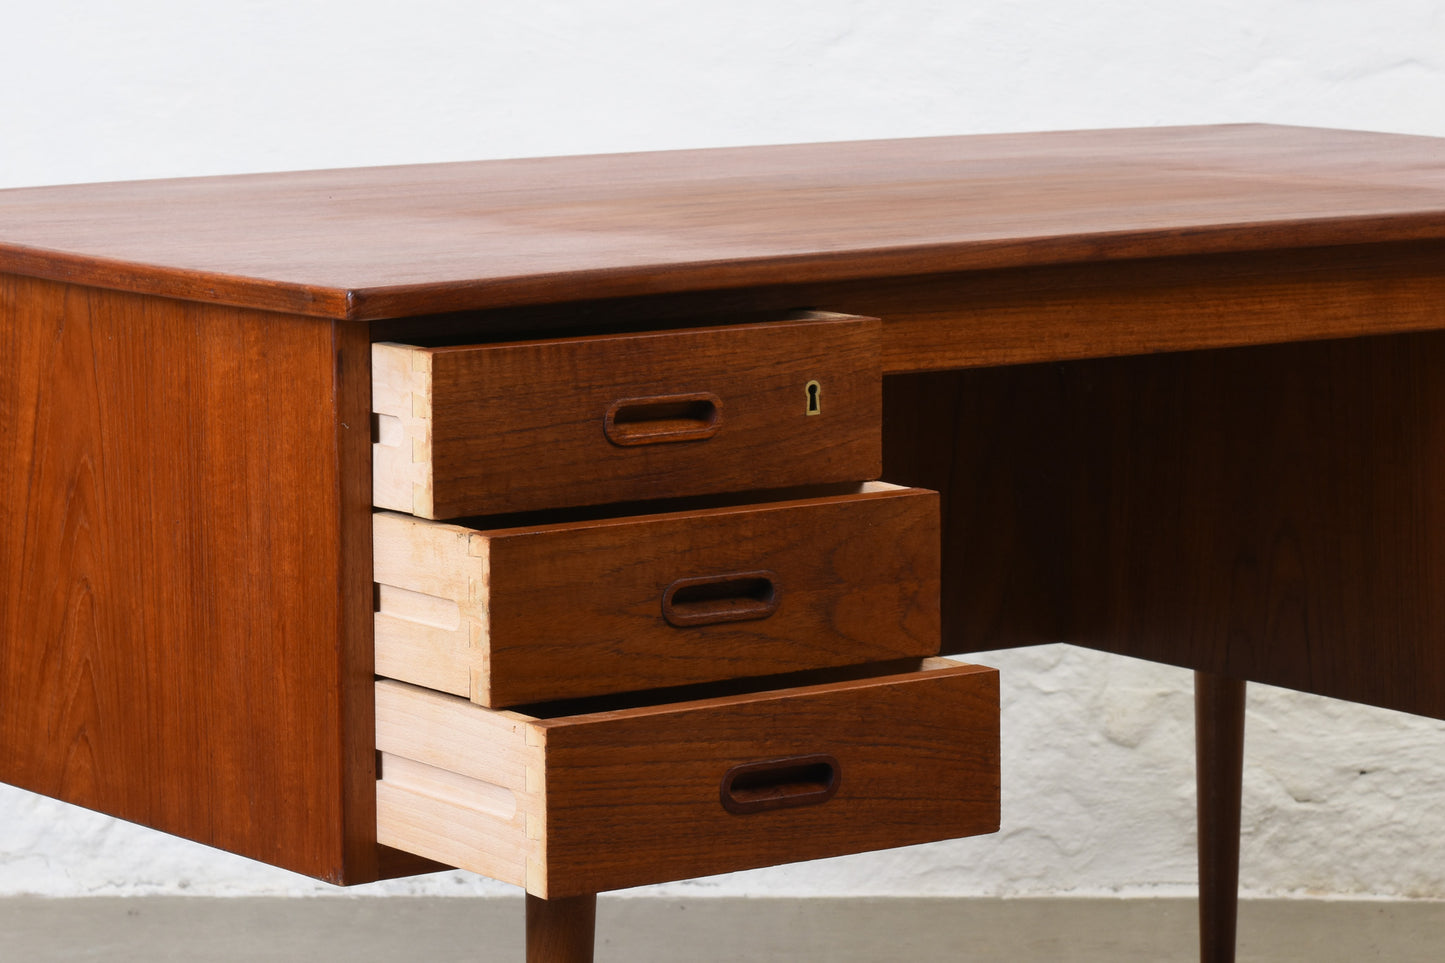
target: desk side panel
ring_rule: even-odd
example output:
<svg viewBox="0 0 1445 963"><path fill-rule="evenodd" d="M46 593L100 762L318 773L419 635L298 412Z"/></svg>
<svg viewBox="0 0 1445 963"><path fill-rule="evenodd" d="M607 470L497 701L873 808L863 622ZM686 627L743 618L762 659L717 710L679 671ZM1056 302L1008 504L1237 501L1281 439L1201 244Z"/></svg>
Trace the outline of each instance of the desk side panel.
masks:
<svg viewBox="0 0 1445 963"><path fill-rule="evenodd" d="M337 883L375 873L372 757L367 582L369 476L365 339L322 321L0 276L0 708L0 778L15 785Z"/></svg>

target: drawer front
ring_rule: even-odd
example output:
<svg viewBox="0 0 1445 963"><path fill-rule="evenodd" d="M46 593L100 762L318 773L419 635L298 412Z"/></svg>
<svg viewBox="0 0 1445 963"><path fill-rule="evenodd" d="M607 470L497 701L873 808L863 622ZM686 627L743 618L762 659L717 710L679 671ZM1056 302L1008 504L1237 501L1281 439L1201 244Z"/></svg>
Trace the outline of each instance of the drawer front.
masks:
<svg viewBox="0 0 1445 963"><path fill-rule="evenodd" d="M868 482L856 494L489 531L386 513L374 515L377 674L468 697L481 705L502 706L936 654L940 645L938 496L933 492Z"/></svg>
<svg viewBox="0 0 1445 963"><path fill-rule="evenodd" d="M915 672L682 703L553 718L536 718L479 707L460 699L386 680L377 684L377 747L383 753L378 794L378 838L384 844L521 885L538 896L567 896L996 831L999 817L998 685L995 670L929 658Z"/></svg>
<svg viewBox="0 0 1445 963"><path fill-rule="evenodd" d="M881 399L880 326L877 320L811 313L804 320L551 341L436 348L383 344L373 345L374 504L431 519L872 479L881 472Z"/></svg>

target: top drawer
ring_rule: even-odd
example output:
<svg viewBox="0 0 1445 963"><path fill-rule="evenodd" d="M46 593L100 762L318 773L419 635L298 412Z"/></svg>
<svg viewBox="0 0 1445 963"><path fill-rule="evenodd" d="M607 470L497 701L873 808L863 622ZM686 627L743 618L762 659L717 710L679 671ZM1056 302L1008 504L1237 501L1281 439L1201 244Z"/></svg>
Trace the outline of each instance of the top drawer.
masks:
<svg viewBox="0 0 1445 963"><path fill-rule="evenodd" d="M557 340L430 348L381 343L373 346L374 505L431 519L871 479L881 473L881 400L880 323L875 319L809 312L792 321Z"/></svg>

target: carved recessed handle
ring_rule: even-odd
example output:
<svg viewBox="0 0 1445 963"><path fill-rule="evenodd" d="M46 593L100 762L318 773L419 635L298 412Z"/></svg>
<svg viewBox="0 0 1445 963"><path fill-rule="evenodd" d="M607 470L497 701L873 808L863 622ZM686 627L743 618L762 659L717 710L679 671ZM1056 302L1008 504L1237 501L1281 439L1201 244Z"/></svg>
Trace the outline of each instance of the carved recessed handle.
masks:
<svg viewBox="0 0 1445 963"><path fill-rule="evenodd" d="M776 575L768 571L751 571L681 579L674 581L664 591L662 598L662 613L665 620L673 626L688 627L768 618L778 608L779 598Z"/></svg>
<svg viewBox="0 0 1445 963"><path fill-rule="evenodd" d="M609 441L620 446L630 446L703 440L716 435L722 424L722 401L714 393L701 392L617 400L610 405L604 417L604 432Z"/></svg>
<svg viewBox="0 0 1445 963"><path fill-rule="evenodd" d="M839 763L832 755L813 754L760 761L734 766L724 775L720 789L720 801L724 808L735 814L748 814L778 809L820 804L826 802L837 793L841 776Z"/></svg>

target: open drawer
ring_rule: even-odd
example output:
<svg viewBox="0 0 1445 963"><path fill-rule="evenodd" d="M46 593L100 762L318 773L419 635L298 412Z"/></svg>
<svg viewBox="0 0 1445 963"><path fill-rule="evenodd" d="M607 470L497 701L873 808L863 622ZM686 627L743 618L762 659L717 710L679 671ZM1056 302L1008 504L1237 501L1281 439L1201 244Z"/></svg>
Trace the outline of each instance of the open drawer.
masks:
<svg viewBox="0 0 1445 963"><path fill-rule="evenodd" d="M788 319L763 323L520 342L434 347L379 343L372 348L373 504L425 518L445 518L872 479L881 472L881 323L876 319L803 311Z"/></svg>
<svg viewBox="0 0 1445 963"><path fill-rule="evenodd" d="M830 681L661 704L581 711L561 705L532 714L483 708L462 699L386 679L376 684L377 747L382 757L377 789L379 843L522 886L535 896L560 897L996 831L999 818L999 727L997 671L934 658L914 661L881 676L834 670Z"/></svg>
<svg viewBox="0 0 1445 963"><path fill-rule="evenodd" d="M874 482L823 495L562 522L451 524L388 513L374 515L376 671L380 675L455 694L495 707L937 654L940 645L938 496L932 492Z"/></svg>

